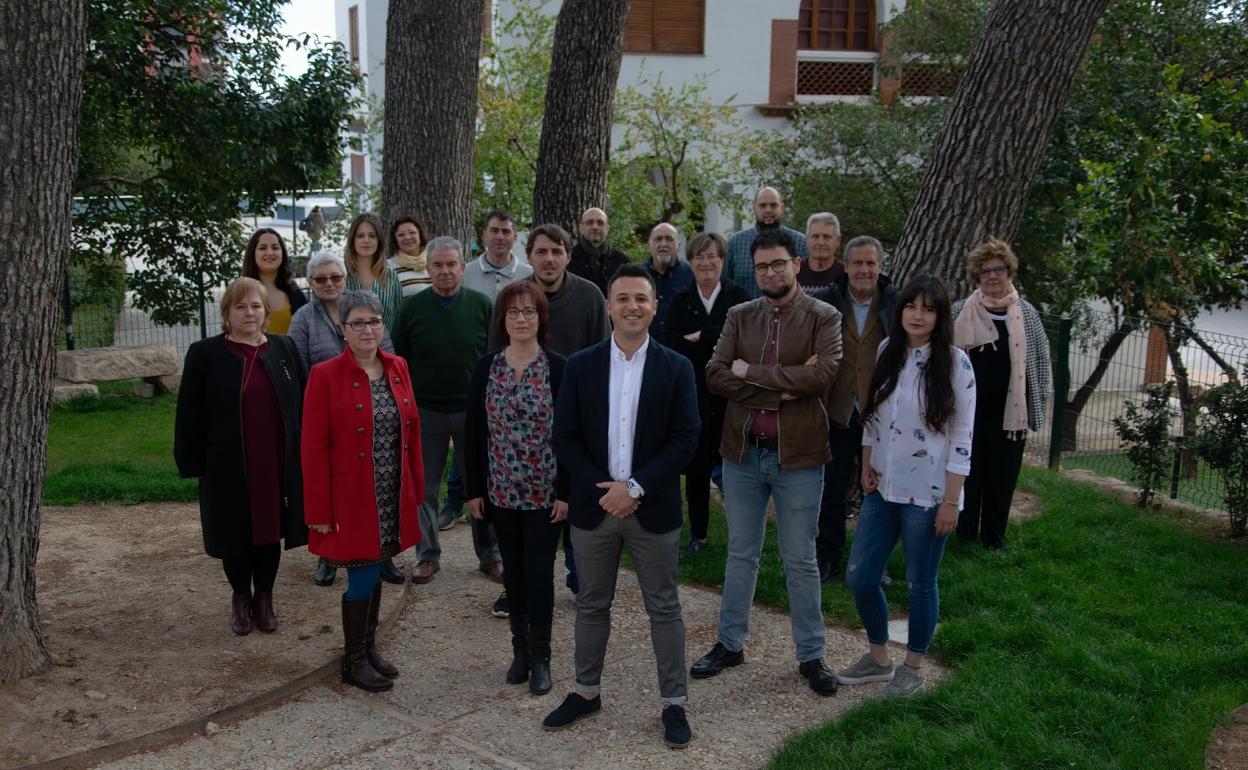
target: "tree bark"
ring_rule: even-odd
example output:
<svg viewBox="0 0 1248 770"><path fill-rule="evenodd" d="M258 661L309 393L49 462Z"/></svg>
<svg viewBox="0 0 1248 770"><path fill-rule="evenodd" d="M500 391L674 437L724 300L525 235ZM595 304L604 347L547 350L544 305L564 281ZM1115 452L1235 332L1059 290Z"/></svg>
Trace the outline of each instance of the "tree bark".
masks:
<svg viewBox="0 0 1248 770"><path fill-rule="evenodd" d="M1073 451L1077 450L1077 434L1078 422L1082 412L1107 371L1112 360L1123 343L1138 327L1138 323L1134 318L1127 316L1105 341L1099 350L1097 364L1086 380L1068 402L1063 415L1062 434L1062 451ZM1056 394L1056 397L1064 398L1066 394Z"/></svg>
<svg viewBox="0 0 1248 770"><path fill-rule="evenodd" d="M966 294L969 288L964 269L966 253L990 235L1009 241L1015 237L1033 179L1047 150L1049 133L1062 108L1093 31L1109 0L996 0L974 48L929 161L915 203L909 212L895 254L893 273L901 281L928 271L944 280L955 297Z"/></svg>
<svg viewBox="0 0 1248 770"><path fill-rule="evenodd" d="M386 31L385 104L382 199L385 219L391 221L400 214L413 213L425 223L430 235L451 235L467 245L473 236L472 202L478 75L482 30L482 0L390 0Z"/></svg>
<svg viewBox="0 0 1248 770"><path fill-rule="evenodd" d="M0 294L0 374L0 685L46 669L52 662L40 629L36 600L35 562L39 543L40 508L45 467L59 301L67 268L73 181L76 169L85 44L85 8L83 0L43 0L37 3L5 3L0 9L0 113L0 284L6 288Z"/></svg>
<svg viewBox="0 0 1248 770"><path fill-rule="evenodd" d="M556 223L573 233L582 211L592 206L604 207L613 117L613 106L619 74L624 30L630 4L629 0L564 0L556 25L551 71L548 83L534 190L534 224Z"/></svg>

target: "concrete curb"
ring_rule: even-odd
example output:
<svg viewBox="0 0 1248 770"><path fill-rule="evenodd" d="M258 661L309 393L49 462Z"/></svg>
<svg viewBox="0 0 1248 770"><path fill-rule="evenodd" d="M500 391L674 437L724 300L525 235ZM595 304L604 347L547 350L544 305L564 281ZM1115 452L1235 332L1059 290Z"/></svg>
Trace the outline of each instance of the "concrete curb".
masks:
<svg viewBox="0 0 1248 770"><path fill-rule="evenodd" d="M202 733L210 721L219 724L237 721L253 715L270 706L299 694L338 671L340 660L335 658L292 680L226 708L160 730L38 763L18 766L12 770L80 770L115 761ZM398 623L399 618L408 607L412 593L410 582L405 582L397 608L383 619L378 630L379 637L388 634Z"/></svg>

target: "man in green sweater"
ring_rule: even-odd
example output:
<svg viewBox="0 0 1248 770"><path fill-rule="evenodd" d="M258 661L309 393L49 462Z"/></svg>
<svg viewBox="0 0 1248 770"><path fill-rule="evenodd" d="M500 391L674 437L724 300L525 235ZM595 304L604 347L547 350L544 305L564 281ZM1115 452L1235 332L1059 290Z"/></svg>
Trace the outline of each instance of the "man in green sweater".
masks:
<svg viewBox="0 0 1248 770"><path fill-rule="evenodd" d="M445 236L432 239L427 246L427 265L432 281L431 290L413 295L402 304L391 334L396 354L406 358L419 411L425 479L425 500L420 509L421 540L418 550L418 562L411 576L414 583L429 583L439 569L440 553L437 503L449 445L453 445L455 462L462 468L466 401L470 376L476 361L485 354L492 310L491 300L482 293L463 287L464 251L458 240ZM480 570L496 580L502 580L502 562L491 524L473 518L472 533Z"/></svg>

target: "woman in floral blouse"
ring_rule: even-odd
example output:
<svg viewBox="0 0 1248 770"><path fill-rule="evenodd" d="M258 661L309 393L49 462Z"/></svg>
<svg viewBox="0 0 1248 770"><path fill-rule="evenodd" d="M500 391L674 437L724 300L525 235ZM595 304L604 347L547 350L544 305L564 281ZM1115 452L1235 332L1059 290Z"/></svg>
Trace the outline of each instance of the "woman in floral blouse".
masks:
<svg viewBox="0 0 1248 770"><path fill-rule="evenodd" d="M507 341L505 348L479 359L470 381L465 428L464 478L470 512L476 519L487 518L494 524L504 566L504 584L510 603L513 661L505 676L508 685L529 681L530 692L540 695L552 689L549 664L553 601L553 568L558 538L567 512L566 483L561 483L551 441L554 407L565 359L545 347L549 332L548 307L544 294L530 281L510 283L497 296L498 337Z"/></svg>
<svg viewBox="0 0 1248 770"><path fill-rule="evenodd" d="M920 275L901 290L892 325L893 334L881 344L864 415L862 486L865 496L846 574L868 637L869 651L859 661L837 673L838 682L849 685L888 680L885 698L913 695L923 683L918 669L934 634L938 609L938 571L947 537L957 526L964 482L969 472L976 393L973 369L965 352L953 346L953 328L948 293L939 279ZM879 581L899 538L903 545L910 605L907 651L903 664L895 669L888 654L888 606Z"/></svg>

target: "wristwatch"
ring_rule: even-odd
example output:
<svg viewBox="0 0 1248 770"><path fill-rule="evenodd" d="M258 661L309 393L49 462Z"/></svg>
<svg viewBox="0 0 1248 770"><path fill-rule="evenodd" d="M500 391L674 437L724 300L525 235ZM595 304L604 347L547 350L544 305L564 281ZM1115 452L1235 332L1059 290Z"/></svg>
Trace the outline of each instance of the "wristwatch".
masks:
<svg viewBox="0 0 1248 770"><path fill-rule="evenodd" d="M639 500L644 494L644 489L633 479L631 478L626 481L626 486L629 497L635 500Z"/></svg>

